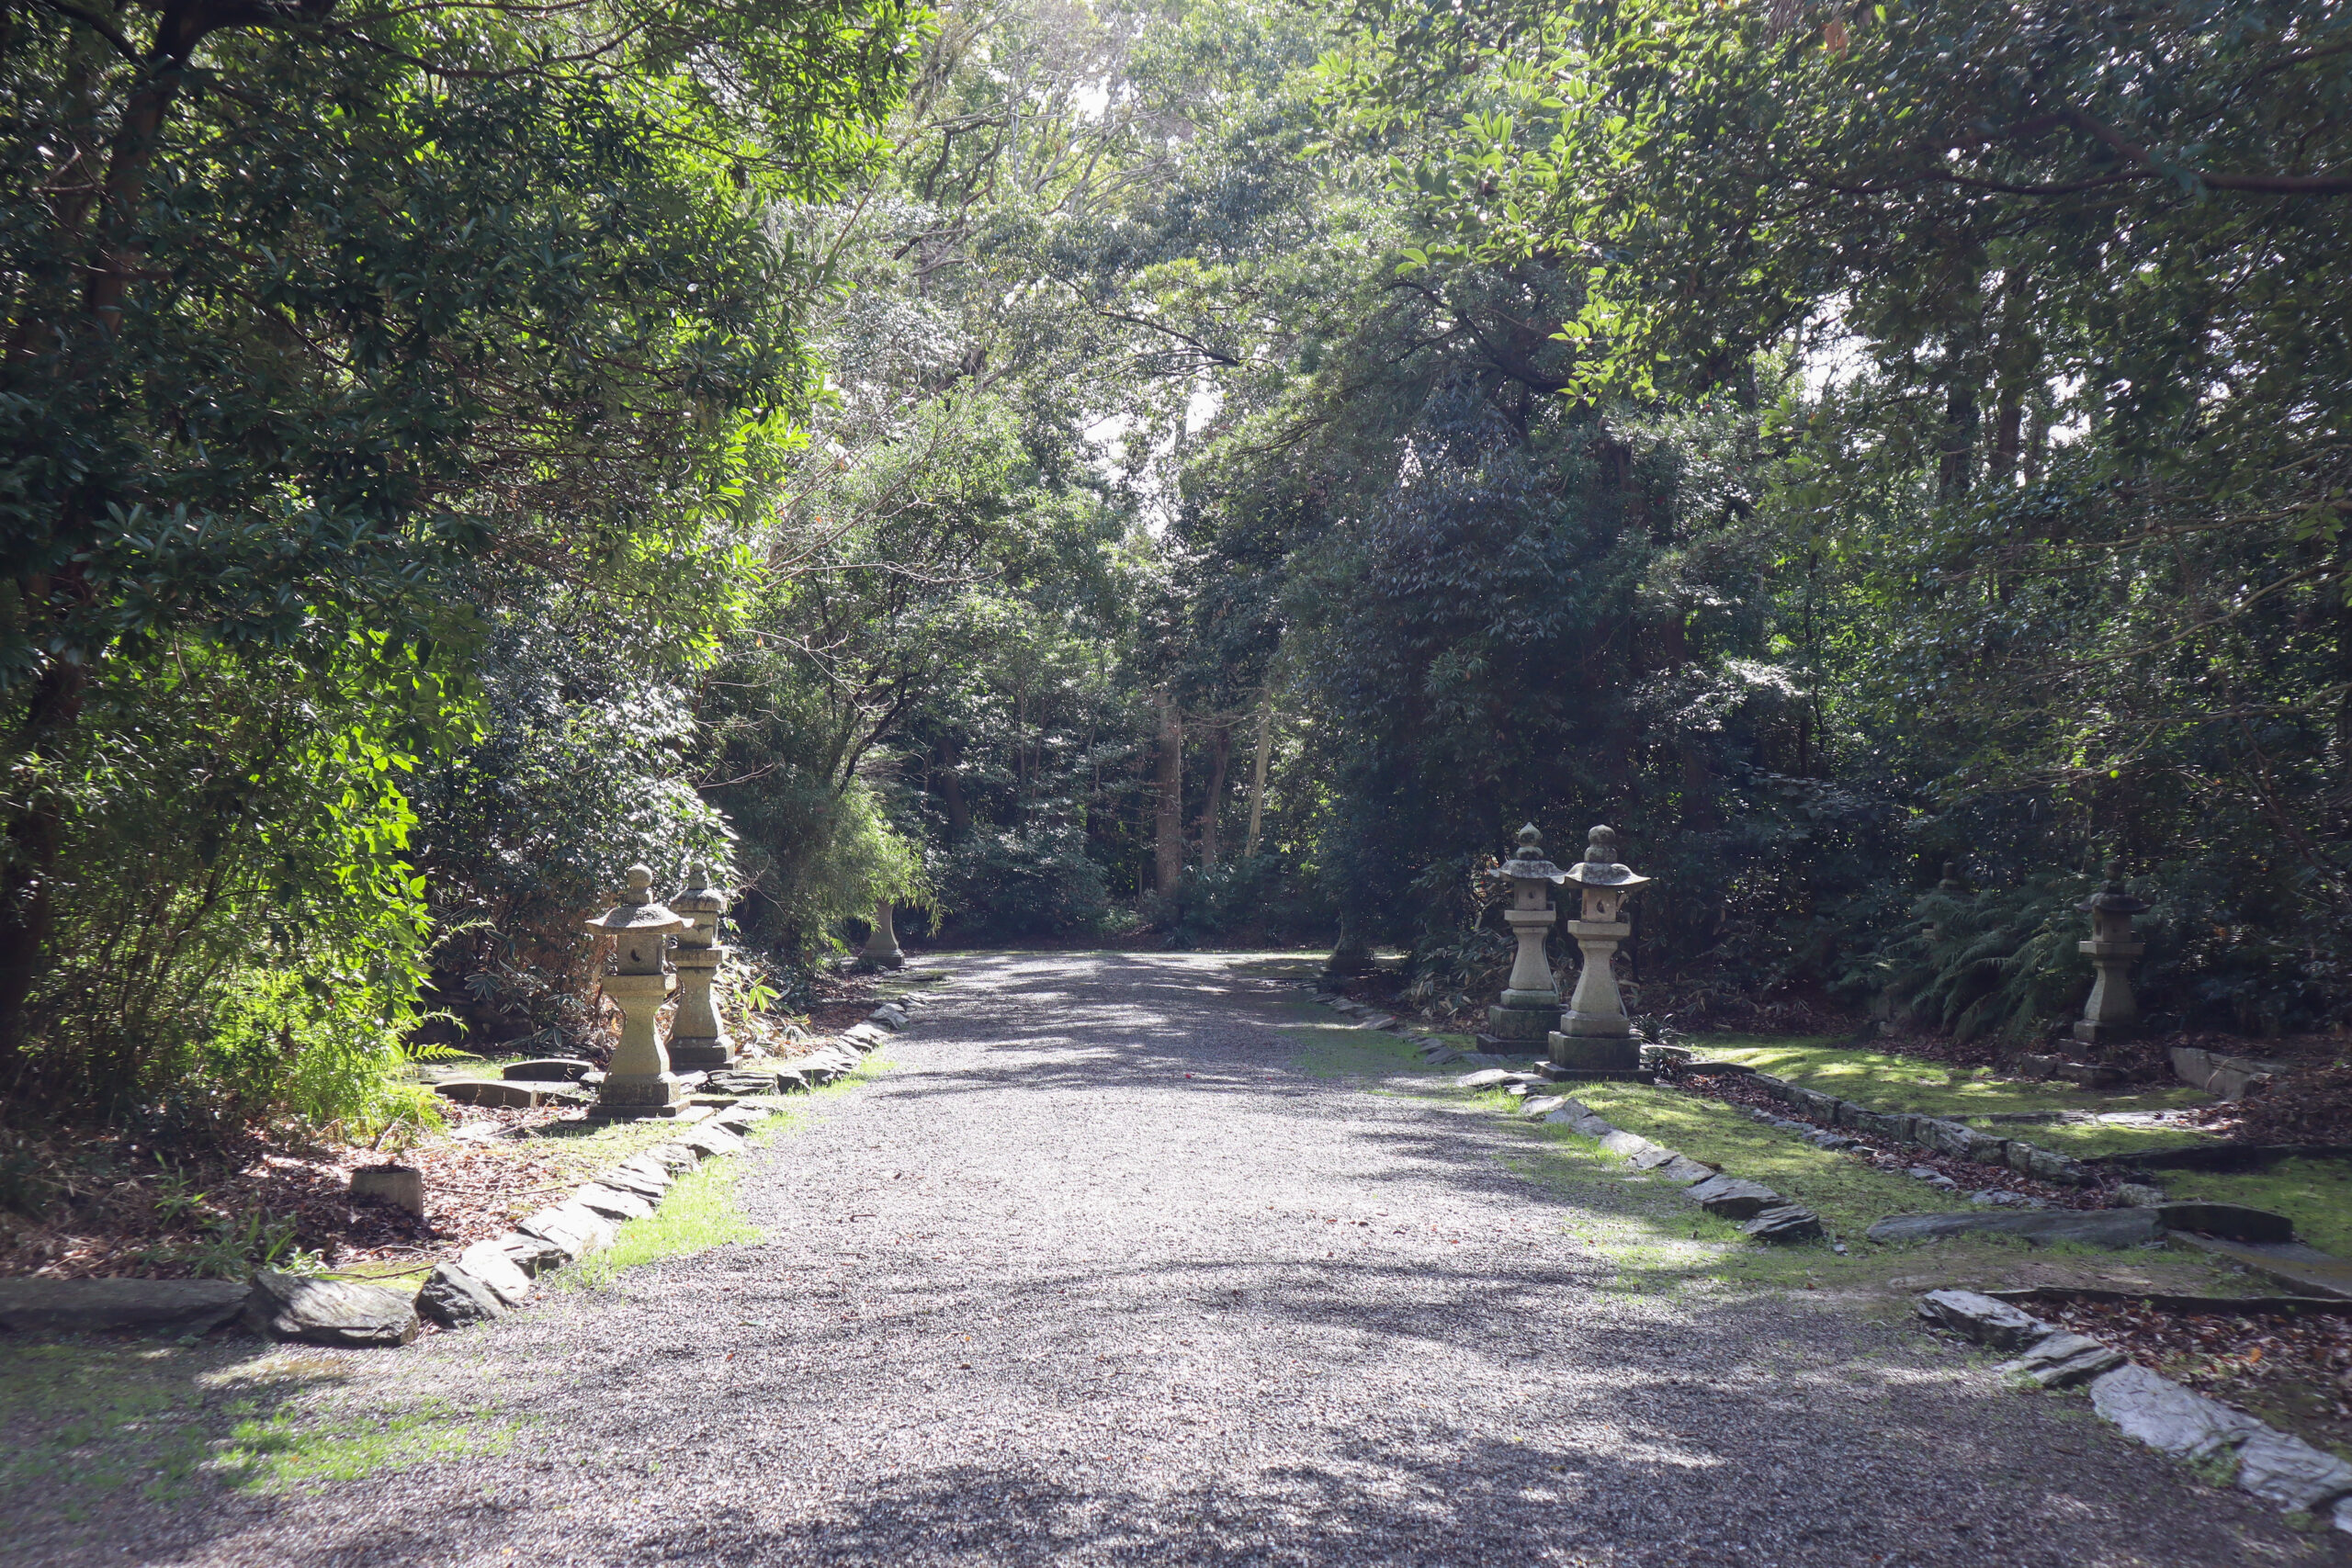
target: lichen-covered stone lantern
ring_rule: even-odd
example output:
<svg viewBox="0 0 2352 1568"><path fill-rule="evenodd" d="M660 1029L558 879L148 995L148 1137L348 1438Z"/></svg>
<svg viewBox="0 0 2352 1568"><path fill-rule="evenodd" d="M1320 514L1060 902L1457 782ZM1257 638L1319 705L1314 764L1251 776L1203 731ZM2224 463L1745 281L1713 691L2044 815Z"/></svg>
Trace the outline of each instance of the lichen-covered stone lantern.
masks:
<svg viewBox="0 0 2352 1568"><path fill-rule="evenodd" d="M2091 917L2093 937L2078 943L2078 951L2093 958L2098 976L2073 1032L2076 1040L2096 1047L2109 1045L2131 1036L2139 1017L2129 976L2131 963L2144 953L2144 943L2136 941L2132 918L2148 907L2126 890L2120 859L2106 863L2106 886L2076 907Z"/></svg>
<svg viewBox="0 0 2352 1568"><path fill-rule="evenodd" d="M905 958L894 931L892 905L888 897L877 900L870 933L862 952L863 962L877 967L895 970L903 966Z"/></svg>
<svg viewBox="0 0 2352 1568"><path fill-rule="evenodd" d="M671 973L664 955L670 935L686 923L652 897L650 869L641 864L629 868L628 889L615 905L585 928L594 933L614 938L614 971L603 976L603 991L622 1010L623 1027L592 1115L613 1119L673 1115L685 1100L684 1089L673 1073L657 1032L657 1015L666 997Z"/></svg>
<svg viewBox="0 0 2352 1568"><path fill-rule="evenodd" d="M670 1066L679 1070L705 1070L725 1066L736 1060L737 1049L714 1010L713 990L714 973L729 950L717 942L718 918L729 908L725 894L709 884L707 867L696 863L690 868L690 884L670 900L669 907L686 922L677 933L671 958L676 971L678 1001L667 1049Z"/></svg>
<svg viewBox="0 0 2352 1568"><path fill-rule="evenodd" d="M1566 879L1566 874L1544 856L1539 830L1532 823L1520 829L1513 857L1487 874L1491 881L1510 883L1512 899L1502 914L1518 941L1516 957L1498 1003L1489 1008L1489 1029L1478 1037L1482 1049L1503 1054L1537 1055L1555 1021L1561 1004L1545 950L1546 934L1557 918L1549 892Z"/></svg>
<svg viewBox="0 0 2352 1568"><path fill-rule="evenodd" d="M1584 860L1570 867L1564 876L1581 889L1581 915L1566 926L1583 953L1582 967L1567 1009L1560 1016L1559 1029L1548 1036L1550 1058L1545 1076L1556 1078L1634 1078L1640 1072L1640 1052L1613 974L1612 960L1620 942L1632 933L1624 905L1632 894L1653 880L1635 874L1618 861L1615 830L1602 824L1590 829Z"/></svg>

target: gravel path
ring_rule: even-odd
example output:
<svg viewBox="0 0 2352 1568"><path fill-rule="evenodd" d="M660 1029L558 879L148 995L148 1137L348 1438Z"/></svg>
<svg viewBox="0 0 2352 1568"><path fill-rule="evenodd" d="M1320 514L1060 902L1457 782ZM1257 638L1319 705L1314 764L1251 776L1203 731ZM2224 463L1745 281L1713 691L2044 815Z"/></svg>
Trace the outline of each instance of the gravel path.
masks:
<svg viewBox="0 0 2352 1568"><path fill-rule="evenodd" d="M1196 955L1025 955L953 960L957 977L888 1054L900 1066L759 1156L743 1192L767 1239L636 1270L612 1293L562 1292L514 1320L413 1351L401 1376L462 1388L493 1381L527 1422L512 1453L154 1518L140 1541L51 1560L210 1563L1437 1563L2192 1565L2324 1562L2335 1551L2110 1434L2073 1402L2000 1393L1973 1363L1843 1308L1774 1299L1735 1303L1611 1292L1611 1269L1566 1234L1577 1210L1498 1162L1524 1134L1496 1118L1295 1068L1296 993Z"/></svg>

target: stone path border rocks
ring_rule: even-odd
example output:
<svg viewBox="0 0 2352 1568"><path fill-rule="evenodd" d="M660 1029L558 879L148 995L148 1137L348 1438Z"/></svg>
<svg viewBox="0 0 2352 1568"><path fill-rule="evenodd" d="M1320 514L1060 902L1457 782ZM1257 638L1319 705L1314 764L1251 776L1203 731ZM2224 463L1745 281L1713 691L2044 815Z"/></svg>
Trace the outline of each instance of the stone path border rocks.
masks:
<svg viewBox="0 0 2352 1568"><path fill-rule="evenodd" d="M416 1311L447 1329L502 1317L526 1300L530 1277L578 1261L610 1246L621 1223L651 1215L676 1179L707 1158L741 1152L748 1146L741 1134L775 1114L772 1107L734 1102L673 1139L644 1151L586 1181L568 1198L517 1223L510 1235L469 1247L459 1258L438 1265L416 1297ZM773 1093L826 1083L854 1069L865 1056L912 1021L907 1002L885 1002L832 1043L785 1064L747 1066L713 1077L759 1081L753 1092Z"/></svg>
<svg viewBox="0 0 2352 1568"><path fill-rule="evenodd" d="M2227 1472L2231 1483L2287 1511L2328 1519L2337 1530L2352 1533L2352 1465L2237 1410L2195 1393L2129 1359L2099 1340L2058 1328L2008 1303L1967 1291L1947 1290L1928 1292L1917 1303L1918 1315L1975 1344L2022 1353L1996 1369L2053 1389L2086 1383L2094 1410L2130 1437L2184 1461Z"/></svg>
<svg viewBox="0 0 2352 1568"><path fill-rule="evenodd" d="M1843 1128L1977 1164L1998 1168L2061 1186L2098 1186L2098 1177L2086 1163L2025 1141L1981 1132L1958 1122L1919 1113L1885 1112L1736 1064L1698 1061L1687 1069L1698 1074L1736 1072L1823 1130Z"/></svg>
<svg viewBox="0 0 2352 1568"><path fill-rule="evenodd" d="M1476 1064L1476 1069L1456 1079L1457 1088L1500 1089L1521 1095L1525 1101L1514 1112L1523 1120L1567 1125L1623 1157L1636 1168L1653 1172L1685 1188L1685 1196L1710 1213L1739 1223L1743 1233L1761 1242L1779 1245L1823 1239L1826 1234L1817 1214L1762 1185L1724 1176L1715 1168L1611 1124L1578 1101L1555 1094L1536 1092L1550 1081L1519 1065L1518 1059L1464 1051L1443 1039L1408 1030L1393 1015L1342 996L1322 991L1317 998L1334 1010L1359 1018L1361 1027L1394 1032L1416 1044L1427 1065ZM1832 1237L1834 1249L1844 1252L1844 1245Z"/></svg>
<svg viewBox="0 0 2352 1568"><path fill-rule="evenodd" d="M1532 1072L1489 1067L1464 1074L1454 1081L1459 1089L1518 1090L1527 1097L1515 1114L1525 1120L1566 1126L1598 1142L1633 1166L1685 1188L1684 1196L1713 1215L1738 1223L1743 1233L1761 1242L1782 1244L1822 1239L1826 1233L1817 1214L1758 1183L1732 1177L1702 1162L1611 1124L1580 1102L1563 1096L1534 1092L1544 1081Z"/></svg>
<svg viewBox="0 0 2352 1568"><path fill-rule="evenodd" d="M20 1332L130 1331L198 1335L234 1318L277 1340L345 1348L394 1347L413 1343L425 1321L451 1329L503 1316L528 1301L533 1277L578 1261L611 1245L621 1223L651 1214L678 1177L707 1158L748 1148L741 1133L773 1116L775 1109L710 1093L691 1118L682 1118L682 1134L585 1180L571 1196L522 1220L506 1235L471 1245L456 1259L440 1263L417 1293L362 1281L258 1270L251 1281L125 1280L61 1280L37 1278L0 1280L0 1327ZM877 1045L911 1023L908 1002L887 1002L833 1043L773 1068L764 1064L730 1076L759 1080L749 1092L769 1094L828 1083L852 1070Z"/></svg>

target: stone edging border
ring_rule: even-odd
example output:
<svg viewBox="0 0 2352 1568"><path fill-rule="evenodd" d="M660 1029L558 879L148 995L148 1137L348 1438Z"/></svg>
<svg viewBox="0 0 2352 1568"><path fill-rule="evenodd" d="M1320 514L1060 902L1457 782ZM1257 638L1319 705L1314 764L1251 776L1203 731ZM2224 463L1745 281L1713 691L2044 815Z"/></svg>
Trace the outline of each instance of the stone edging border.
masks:
<svg viewBox="0 0 2352 1568"><path fill-rule="evenodd" d="M1654 1172L1685 1189L1683 1196L1715 1216L1739 1223L1742 1233L1757 1240L1778 1245L1821 1239L1826 1235L1818 1214L1759 1183L1733 1177L1685 1155L1610 1123L1579 1101L1556 1094L1532 1094L1532 1088L1544 1082L1533 1073L1490 1068L1467 1073L1455 1080L1455 1087L1474 1089L1523 1086L1532 1090L1516 1114L1524 1121L1566 1125L1627 1160L1636 1169ZM1845 1252L1844 1245L1831 1238L1836 1251Z"/></svg>
<svg viewBox="0 0 2352 1568"><path fill-rule="evenodd" d="M1826 1234L1817 1214L1758 1183L1736 1179L1669 1148L1612 1125L1579 1102L1556 1094L1532 1095L1516 1113L1523 1120L1566 1124L1623 1157L1637 1169L1655 1171L1685 1188L1684 1196L1716 1216L1740 1223L1742 1233L1767 1243L1784 1244L1824 1238ZM1362 1018L1362 1027L1391 1031L1416 1043L1429 1066L1513 1060L1463 1051L1434 1036L1407 1031L1396 1017L1344 997L1320 991L1317 998L1336 1010ZM1456 1087L1472 1089L1549 1083L1534 1072L1487 1066L1456 1079ZM1844 1244L1830 1237L1836 1251L1844 1252Z"/></svg>
<svg viewBox="0 0 2352 1568"><path fill-rule="evenodd" d="M1763 1088L1770 1097L1804 1113L1823 1127L1844 1127L1973 1163L1998 1168L2062 1186L2097 1186L2097 1177L2084 1162L2030 1143L1983 1133L1960 1122L1922 1113L1883 1112L1766 1073L1727 1063L1692 1062L1685 1071L1735 1072Z"/></svg>
<svg viewBox="0 0 2352 1568"><path fill-rule="evenodd" d="M1968 1291L1929 1292L1917 1302L1917 1315L1983 1347L2021 1352L1995 1370L2053 1389L2086 1384L2095 1413L2142 1443L2186 1461L2228 1470L2231 1483L2290 1513L2328 1514L2335 1529L2352 1533L2352 1464L2138 1365L2099 1340L2057 1328L2008 1303Z"/></svg>
<svg viewBox="0 0 2352 1568"><path fill-rule="evenodd" d="M526 1303L534 1277L580 1261L611 1246L622 1223L652 1214L678 1178L707 1158L741 1152L750 1146L741 1133L771 1118L775 1108L738 1103L695 1121L676 1138L640 1152L583 1182L571 1195L521 1220L505 1235L469 1245L456 1260L438 1264L415 1297L388 1287L258 1270L243 1313L246 1325L282 1340L345 1347L406 1345L418 1337L424 1319L451 1329L502 1317ZM884 1003L830 1046L791 1060L790 1077L823 1083L843 1075L897 1032L911 1024L909 998ZM729 1076L763 1076L755 1067Z"/></svg>

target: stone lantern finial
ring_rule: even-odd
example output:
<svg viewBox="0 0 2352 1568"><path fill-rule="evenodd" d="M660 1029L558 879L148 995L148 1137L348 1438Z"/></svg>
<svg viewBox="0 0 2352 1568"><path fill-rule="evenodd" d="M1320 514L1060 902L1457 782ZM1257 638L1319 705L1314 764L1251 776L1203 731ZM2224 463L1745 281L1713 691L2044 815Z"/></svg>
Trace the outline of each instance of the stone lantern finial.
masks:
<svg viewBox="0 0 2352 1568"><path fill-rule="evenodd" d="M672 979L665 957L669 935L686 923L652 897L650 869L639 863L628 868L627 888L611 908L584 926L592 934L613 937L615 971L603 977L603 989L623 1014L623 1027L592 1115L613 1118L674 1115L684 1101L684 1089L672 1071L656 1028L656 1018Z"/></svg>
<svg viewBox="0 0 2352 1568"><path fill-rule="evenodd" d="M2132 961L2145 953L2144 944L2135 940L2132 918L2149 907L2129 892L2123 878L2123 861L2113 857L2105 863L2106 885L2076 907L2091 916L2092 938L2078 943L2078 950L2093 959L2098 974L2081 1016L2072 1027L2075 1037L2087 1045L2103 1046L2127 1039L2135 1030L2138 1015L2129 976Z"/></svg>
<svg viewBox="0 0 2352 1568"><path fill-rule="evenodd" d="M678 1007L673 1021L668 1055L673 1067L702 1069L723 1067L736 1061L737 1050L714 1010L713 992L714 973L729 950L716 942L718 919L730 906L725 894L709 884L707 867L696 863L690 867L688 886L670 901L672 908L685 919L685 926L678 934L672 958L677 973Z"/></svg>
<svg viewBox="0 0 2352 1568"><path fill-rule="evenodd" d="M1583 953L1583 964L1568 1008L1561 1014L1559 1029L1549 1035L1550 1059L1544 1075L1555 1079L1633 1078L1639 1076L1640 1054L1612 970L1613 956L1621 942L1632 933L1624 905L1631 895L1652 881L1618 862L1617 833L1606 824L1591 828L1584 860L1565 873L1565 879L1580 886L1582 917L1566 924Z"/></svg>
<svg viewBox="0 0 2352 1568"><path fill-rule="evenodd" d="M1489 1029L1478 1036L1481 1049L1501 1054L1533 1054L1539 1047L1559 1006L1558 994L1545 953L1545 934L1557 918L1548 889L1564 882L1566 874L1543 855L1541 832L1532 822L1519 830L1514 856L1487 874L1489 880L1510 884L1512 900L1502 915L1519 942L1514 963L1498 1003L1489 1009Z"/></svg>

